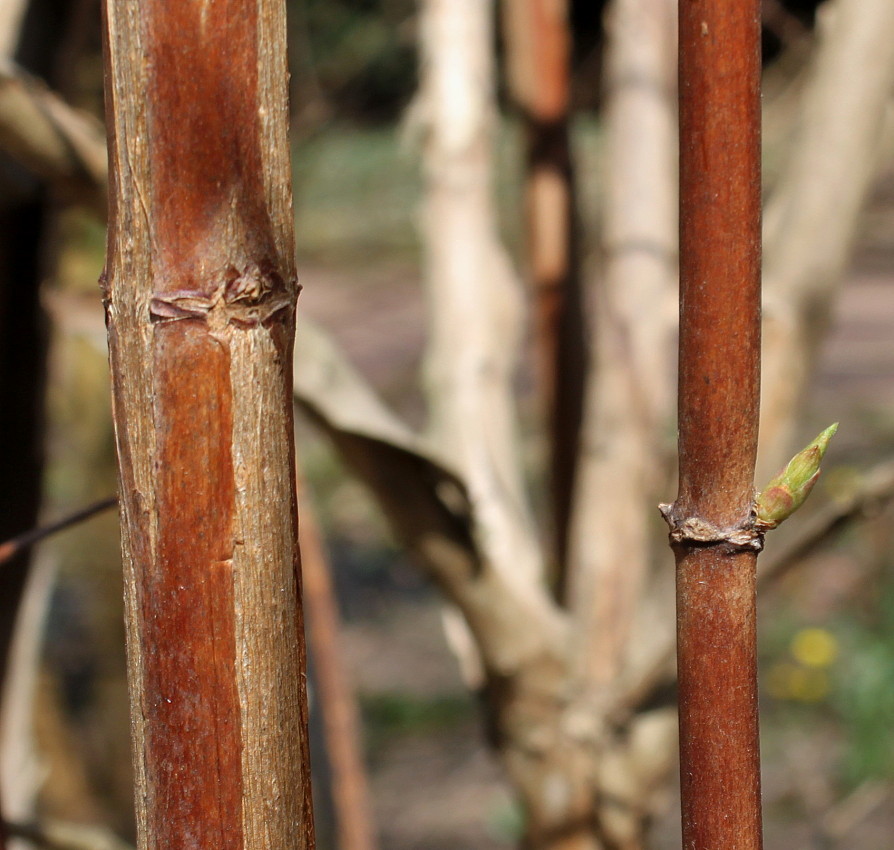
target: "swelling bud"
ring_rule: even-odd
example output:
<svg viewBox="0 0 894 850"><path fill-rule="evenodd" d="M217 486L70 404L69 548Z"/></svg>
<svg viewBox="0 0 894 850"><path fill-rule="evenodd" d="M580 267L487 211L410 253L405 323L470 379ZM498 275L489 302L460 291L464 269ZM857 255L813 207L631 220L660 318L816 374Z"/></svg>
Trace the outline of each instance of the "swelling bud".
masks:
<svg viewBox="0 0 894 850"><path fill-rule="evenodd" d="M755 526L759 532L775 528L792 514L804 503L820 474L820 465L832 437L837 431L838 423L834 423L822 432L805 448L793 457L789 462L767 485L755 498Z"/></svg>

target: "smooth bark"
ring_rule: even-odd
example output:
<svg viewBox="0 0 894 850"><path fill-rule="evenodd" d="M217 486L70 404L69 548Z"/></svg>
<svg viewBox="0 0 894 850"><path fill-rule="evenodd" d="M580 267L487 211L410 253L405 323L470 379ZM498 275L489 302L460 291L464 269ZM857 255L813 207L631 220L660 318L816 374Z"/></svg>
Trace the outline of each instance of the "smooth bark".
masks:
<svg viewBox="0 0 894 850"><path fill-rule="evenodd" d="M757 445L760 386L760 239L761 235L760 142L760 3L688 1L680 3L680 287L679 428L680 478L678 497L668 514L677 562L677 620L683 846L689 850L758 850L762 846L757 698L755 611L756 556L761 544L752 519L754 465Z"/></svg>

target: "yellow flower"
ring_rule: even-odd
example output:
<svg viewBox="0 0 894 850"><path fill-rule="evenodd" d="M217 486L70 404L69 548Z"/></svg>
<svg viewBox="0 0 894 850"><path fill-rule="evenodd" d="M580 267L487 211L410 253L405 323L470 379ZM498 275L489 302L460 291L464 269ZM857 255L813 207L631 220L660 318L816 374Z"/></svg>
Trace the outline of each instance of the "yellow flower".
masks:
<svg viewBox="0 0 894 850"><path fill-rule="evenodd" d="M838 654L839 649L837 640L831 633L824 629L815 627L803 629L796 633L791 642L790 649L794 658L806 667L815 668L826 668L834 662Z"/></svg>

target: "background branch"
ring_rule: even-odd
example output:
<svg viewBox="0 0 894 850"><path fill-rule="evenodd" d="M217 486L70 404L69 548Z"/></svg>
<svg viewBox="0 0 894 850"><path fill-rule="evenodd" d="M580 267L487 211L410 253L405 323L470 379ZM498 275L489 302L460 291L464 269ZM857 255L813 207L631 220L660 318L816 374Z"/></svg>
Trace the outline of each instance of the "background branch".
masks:
<svg viewBox="0 0 894 850"><path fill-rule="evenodd" d="M5 826L10 837L22 838L46 850L135 850L132 846L117 837L105 828L50 820L27 824L6 822Z"/></svg>
<svg viewBox="0 0 894 850"><path fill-rule="evenodd" d="M643 506L656 497L666 479L668 455L667 424L672 405L672 343L676 319L675 292L677 264L675 65L675 0L616 0L607 16L607 102L603 236L605 262L597 295L595 344L589 377L572 535L569 603L577 621L576 651L589 686L600 690L617 678L641 586L653 559L653 524Z"/></svg>
<svg viewBox="0 0 894 850"><path fill-rule="evenodd" d="M421 133L424 182L422 224L429 331L425 373L432 442L464 478L480 531L480 541L494 570L503 571L506 582L542 582L544 573L536 526L526 495L521 467L513 385L523 319L521 291L498 237L493 197L493 121L495 110L492 44L492 3L479 0L425 0L421 5L420 32L422 57L420 92L412 115Z"/></svg>
<svg viewBox="0 0 894 850"><path fill-rule="evenodd" d="M817 45L801 104L799 127L793 136L781 177L764 210L764 300L761 447L756 477L765 481L788 458L799 418L798 412L835 297L852 250L859 215L877 168L887 106L894 88L894 5L886 0L834 0L819 9Z"/></svg>
<svg viewBox="0 0 894 850"><path fill-rule="evenodd" d="M63 199L72 202L86 202L101 214L105 214L106 197L103 189L107 181L107 160L103 129L99 121L82 111L73 109L36 78L28 74L8 59L0 59L0 147L38 176L58 189Z"/></svg>
<svg viewBox="0 0 894 850"><path fill-rule="evenodd" d="M549 602L544 588L526 584L505 582L481 553L470 499L464 481L432 452L426 441L414 434L385 408L365 382L320 329L302 318L296 338L295 394L301 409L332 441L350 468L373 492L397 536L415 561L464 613L489 668L507 673L544 642L556 640L561 617Z"/></svg>

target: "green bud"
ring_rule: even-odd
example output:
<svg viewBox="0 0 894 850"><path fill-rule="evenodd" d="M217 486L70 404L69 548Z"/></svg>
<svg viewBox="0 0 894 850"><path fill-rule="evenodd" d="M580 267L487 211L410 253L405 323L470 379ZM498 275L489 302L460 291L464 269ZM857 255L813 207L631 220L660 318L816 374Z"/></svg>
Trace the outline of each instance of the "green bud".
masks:
<svg viewBox="0 0 894 850"><path fill-rule="evenodd" d="M773 529L786 519L803 504L818 479L820 472L820 465L832 437L837 431L838 423L834 423L818 435L814 441L796 455L792 459L767 485L755 500L756 527L761 531Z"/></svg>

